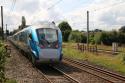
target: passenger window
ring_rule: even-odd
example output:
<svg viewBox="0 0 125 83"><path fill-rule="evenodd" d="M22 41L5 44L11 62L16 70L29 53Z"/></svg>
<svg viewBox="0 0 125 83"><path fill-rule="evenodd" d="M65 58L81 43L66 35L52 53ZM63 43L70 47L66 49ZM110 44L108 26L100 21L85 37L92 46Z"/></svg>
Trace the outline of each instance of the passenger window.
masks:
<svg viewBox="0 0 125 83"><path fill-rule="evenodd" d="M27 43L27 36L26 32L21 32L20 37L20 41L26 43Z"/></svg>
<svg viewBox="0 0 125 83"><path fill-rule="evenodd" d="M33 37L32 39L32 34L29 34L29 37L32 41Z"/></svg>

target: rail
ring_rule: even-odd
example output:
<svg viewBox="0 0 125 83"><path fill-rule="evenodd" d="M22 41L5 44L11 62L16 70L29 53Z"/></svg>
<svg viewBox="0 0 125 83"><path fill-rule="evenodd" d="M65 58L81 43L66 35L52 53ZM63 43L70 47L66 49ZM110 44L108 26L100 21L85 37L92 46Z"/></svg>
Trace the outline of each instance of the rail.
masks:
<svg viewBox="0 0 125 83"><path fill-rule="evenodd" d="M83 69L84 67L95 71L106 75L109 76L110 76L116 79L120 80L124 82L125 80L125 76L112 72L104 69L99 68L89 64L86 64L86 63L75 60L70 59L68 58L64 58L64 62L68 63L82 70L87 71ZM92 74L97 75L95 76L101 77L101 78L106 80L112 83L116 83L115 82L106 78L93 73L90 74ZM87 72L89 73L91 72Z"/></svg>

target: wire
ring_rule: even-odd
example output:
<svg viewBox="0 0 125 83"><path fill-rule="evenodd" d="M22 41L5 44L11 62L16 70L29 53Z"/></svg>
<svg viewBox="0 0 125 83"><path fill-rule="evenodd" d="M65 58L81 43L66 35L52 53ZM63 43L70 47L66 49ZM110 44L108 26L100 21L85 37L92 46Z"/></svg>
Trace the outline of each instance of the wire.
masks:
<svg viewBox="0 0 125 83"><path fill-rule="evenodd" d="M13 13L13 12L16 2L16 0L13 0L13 2L10 10L11 12L11 16Z"/></svg>
<svg viewBox="0 0 125 83"><path fill-rule="evenodd" d="M125 3L124 1L121 2L112 4L108 6L106 6L102 8L94 9L94 11L98 11L111 7L109 8L120 5Z"/></svg>
<svg viewBox="0 0 125 83"><path fill-rule="evenodd" d="M64 0L60 0L58 1L50 7L46 9L48 9L49 10L54 7L62 1Z"/></svg>
<svg viewBox="0 0 125 83"><path fill-rule="evenodd" d="M54 7L56 7L54 6L58 4L62 1L64 0L60 0L58 1L50 7L46 9L48 10L52 9ZM40 16L41 12L36 16L37 15L33 16L33 19L37 17L38 16Z"/></svg>
<svg viewBox="0 0 125 83"><path fill-rule="evenodd" d="M16 3L16 0L13 0L12 3L11 7L10 8L10 12L9 10L10 13L8 17L9 18L13 15L13 11ZM8 26L10 26L9 24Z"/></svg>

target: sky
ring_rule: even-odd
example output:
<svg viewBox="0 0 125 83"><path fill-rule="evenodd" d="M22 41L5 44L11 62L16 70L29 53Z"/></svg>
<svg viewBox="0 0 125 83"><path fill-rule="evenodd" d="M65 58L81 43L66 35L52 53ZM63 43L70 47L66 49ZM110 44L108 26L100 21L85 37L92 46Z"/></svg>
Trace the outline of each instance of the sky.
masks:
<svg viewBox="0 0 125 83"><path fill-rule="evenodd" d="M67 21L69 23L73 30L82 30L86 31L87 23L86 25L87 19L87 11L89 11L89 18L90 30L98 29L107 30L105 31L114 30L118 30L121 26L125 25L125 9L124 4L125 6L125 0L0 0L0 6L3 6L4 21L4 25L7 24L8 24L8 29L11 31L18 28L18 27L21 23L21 17L24 16L25 16L27 25L31 25L38 22L45 21L55 21L55 22L58 26L58 24L63 21ZM1 24L1 20L0 21L0 26ZM1 16L0 18L1 19Z"/></svg>

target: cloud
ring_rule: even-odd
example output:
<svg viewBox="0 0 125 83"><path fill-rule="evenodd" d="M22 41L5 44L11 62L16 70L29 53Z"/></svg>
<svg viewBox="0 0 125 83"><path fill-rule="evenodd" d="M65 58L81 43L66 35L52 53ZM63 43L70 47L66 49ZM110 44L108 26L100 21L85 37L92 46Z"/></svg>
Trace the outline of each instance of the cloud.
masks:
<svg viewBox="0 0 125 83"><path fill-rule="evenodd" d="M86 18L87 20L86 11L89 10L90 12L90 28L91 30L97 28L105 30L119 29L117 28L120 28L123 24L124 26L125 20L124 21L125 15L125 9L123 5L125 4L120 2L122 2L125 0L118 0L120 1L114 0L107 0L109 1L101 0L94 0L93 2L94 3L88 4L85 8L83 4L83 7L78 8L75 10L67 14L64 14L67 16L65 16L67 21L70 23L73 28L73 29L86 30Z"/></svg>
<svg viewBox="0 0 125 83"><path fill-rule="evenodd" d="M27 0L23 1L21 0L17 0L13 10L12 9L13 0L8 0L8 5L7 5L3 8L5 9L4 12L4 24L8 24L10 28L9 28L11 31L16 28L18 28L18 27L21 23L21 17L24 16L25 16L27 24L32 24L39 21L53 21L53 20L57 22L60 21L61 17L61 10L58 8L54 8L54 7L50 9L47 9L50 7L58 1L59 0ZM5 4L4 2L1 4Z"/></svg>
<svg viewBox="0 0 125 83"><path fill-rule="evenodd" d="M10 25L10 30L12 30L19 27L17 26L21 24L21 17L24 16L25 16L27 23L28 24L32 24L39 21L55 21L57 24L64 20L68 21L70 25L71 25L73 29L86 30L86 19L87 19L86 15L86 11L89 10L90 12L90 28L91 30L96 28L109 30L114 29L123 25L124 25L125 21L125 12L124 3L119 3L125 1L123 0L110 0L106 1L104 0L82 1L84 2L82 6L78 4L83 2L81 1L75 1L75 3L72 2L75 0L69 0L68 3L76 4L77 5L66 5L67 0L63 0L63 3L59 4L61 5L57 4L56 6L53 6L59 0L26 0L24 1L20 0L16 0L16 3L14 8L13 11L11 10L12 6L13 0L0 0L0 5L4 4L4 23ZM65 11L62 9L66 9L70 11ZM74 10L71 8L72 7L74 7ZM62 4L65 3L65 5ZM53 7L51 8L52 5ZM70 7L68 6L72 6ZM78 2L80 3L77 3Z"/></svg>

